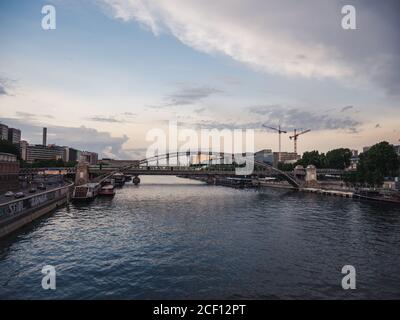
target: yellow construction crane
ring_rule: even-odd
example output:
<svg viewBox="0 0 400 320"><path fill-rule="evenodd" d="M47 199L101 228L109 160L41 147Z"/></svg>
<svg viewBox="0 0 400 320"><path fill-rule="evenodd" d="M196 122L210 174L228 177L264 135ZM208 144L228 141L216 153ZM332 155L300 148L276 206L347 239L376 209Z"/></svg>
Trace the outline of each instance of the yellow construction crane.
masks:
<svg viewBox="0 0 400 320"><path fill-rule="evenodd" d="M297 141L299 136L303 134L307 133L311 131L311 129L305 130L298 133L297 134L297 129L294 129L294 135L289 137L292 141L293 138L294 142L294 152L297 153Z"/></svg>

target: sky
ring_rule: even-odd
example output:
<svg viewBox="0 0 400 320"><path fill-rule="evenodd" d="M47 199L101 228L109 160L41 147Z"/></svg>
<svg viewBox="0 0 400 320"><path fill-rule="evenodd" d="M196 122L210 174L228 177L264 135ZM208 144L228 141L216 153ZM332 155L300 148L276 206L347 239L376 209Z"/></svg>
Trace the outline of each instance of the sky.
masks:
<svg viewBox="0 0 400 320"><path fill-rule="evenodd" d="M141 158L151 142L145 140L147 133L154 128L167 129L168 121L177 121L180 128L255 129L255 149L278 149L278 135L272 131L263 129L262 125L280 126L290 132L282 136L282 151L293 151L293 144L288 135L295 129L312 131L299 137L298 152L314 150L325 152L338 147L357 149L385 140L393 144L400 144L400 2L396 0L346 0L251 0L247 1L229 0L90 0L52 1L0 0L0 122L22 130L22 137L30 143L40 143L42 126L48 127L48 142L98 152L100 156L127 159ZM56 7L56 30L42 30L42 7L48 3ZM356 30L342 29L342 7L349 4L356 8Z"/></svg>

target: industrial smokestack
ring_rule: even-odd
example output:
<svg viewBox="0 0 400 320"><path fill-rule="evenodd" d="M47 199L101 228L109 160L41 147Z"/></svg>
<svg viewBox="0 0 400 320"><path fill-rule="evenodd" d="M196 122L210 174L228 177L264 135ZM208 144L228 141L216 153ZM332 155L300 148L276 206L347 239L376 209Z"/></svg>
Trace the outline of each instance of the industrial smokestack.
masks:
<svg viewBox="0 0 400 320"><path fill-rule="evenodd" d="M43 129L43 146L46 146L47 144L47 129L45 126Z"/></svg>

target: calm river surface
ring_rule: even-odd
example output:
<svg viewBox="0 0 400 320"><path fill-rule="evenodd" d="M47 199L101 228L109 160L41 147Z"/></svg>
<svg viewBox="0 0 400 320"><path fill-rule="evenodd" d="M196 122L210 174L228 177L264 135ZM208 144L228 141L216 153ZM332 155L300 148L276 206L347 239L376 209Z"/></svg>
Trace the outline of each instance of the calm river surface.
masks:
<svg viewBox="0 0 400 320"><path fill-rule="evenodd" d="M0 242L0 298L37 299L98 299L111 298L134 299L166 299L209 298L233 299L240 298L267 299L394 298L400 299L400 208L389 205L294 192L241 190L207 185L194 181L172 177L142 177L142 183L139 187L129 184L118 190L114 199L99 198L87 205L71 204L40 220ZM341 270L344 265L352 265L356 268L357 289L344 291L341 286ZM57 274L56 290L43 290L41 268L46 265L55 266Z"/></svg>

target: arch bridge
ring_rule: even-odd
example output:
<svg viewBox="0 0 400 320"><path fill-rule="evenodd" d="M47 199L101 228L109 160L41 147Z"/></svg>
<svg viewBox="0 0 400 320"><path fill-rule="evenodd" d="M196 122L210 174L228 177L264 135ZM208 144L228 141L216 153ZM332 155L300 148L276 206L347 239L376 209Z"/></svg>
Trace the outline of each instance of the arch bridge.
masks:
<svg viewBox="0 0 400 320"><path fill-rule="evenodd" d="M185 152L177 152L158 155L125 164L122 163L118 166L103 164L88 167L91 174L103 174L118 170L119 172L137 177L141 175L169 175L190 177L201 176L216 177L220 176L229 177L241 177L252 178L275 177L286 181L293 187L298 189L301 185L301 181L291 174L280 170L266 163L260 161L254 160L254 156L247 156L244 154L239 154L220 153L205 151L189 151ZM246 165L246 161L254 162L254 167L250 174L241 174L240 169ZM198 157L194 163L193 157Z"/></svg>

